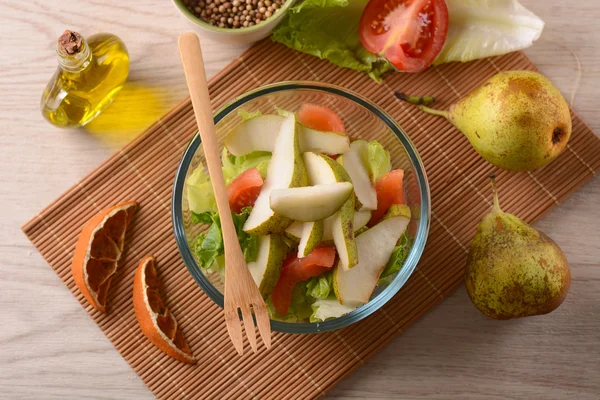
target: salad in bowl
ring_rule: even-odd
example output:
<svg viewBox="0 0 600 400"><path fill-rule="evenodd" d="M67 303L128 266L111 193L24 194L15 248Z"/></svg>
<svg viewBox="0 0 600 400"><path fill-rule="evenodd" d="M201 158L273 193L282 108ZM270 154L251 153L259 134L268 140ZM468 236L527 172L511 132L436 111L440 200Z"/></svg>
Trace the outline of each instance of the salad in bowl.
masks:
<svg viewBox="0 0 600 400"><path fill-rule="evenodd" d="M362 318L379 308L400 289L414 268L423 249L429 222L429 193L421 163L408 138L394 125L398 132L391 132L386 123L393 121L370 102L342 89L322 84L288 83L258 89L235 100L216 114L217 134L223 143L222 164L229 202L240 245L252 276L266 302L274 329L287 332L317 332L339 328ZM204 166L197 136L186 152L176 178L173 201L173 217L176 237L186 265L206 293L223 306L224 252L219 218L210 180Z"/></svg>

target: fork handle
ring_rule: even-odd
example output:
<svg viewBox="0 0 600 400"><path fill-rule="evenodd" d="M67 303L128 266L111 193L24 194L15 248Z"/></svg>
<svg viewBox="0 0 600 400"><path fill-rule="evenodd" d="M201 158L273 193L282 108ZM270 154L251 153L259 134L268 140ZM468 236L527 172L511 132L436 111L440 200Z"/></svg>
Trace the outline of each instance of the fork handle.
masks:
<svg viewBox="0 0 600 400"><path fill-rule="evenodd" d="M226 258L231 261L231 265L239 265L239 262L245 262L237 237L231 214L221 165L220 152L218 148L217 137L212 112L208 87L200 43L197 35L192 32L182 33L179 39L179 49L184 70L204 153L215 196L217 206L220 218L224 244L226 251Z"/></svg>

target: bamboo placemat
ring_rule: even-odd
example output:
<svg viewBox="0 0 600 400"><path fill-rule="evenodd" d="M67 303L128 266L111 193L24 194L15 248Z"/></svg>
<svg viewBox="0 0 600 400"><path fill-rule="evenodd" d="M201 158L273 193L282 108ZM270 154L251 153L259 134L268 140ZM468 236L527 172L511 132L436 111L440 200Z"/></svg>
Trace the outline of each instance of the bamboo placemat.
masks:
<svg viewBox="0 0 600 400"><path fill-rule="evenodd" d="M366 319L340 331L311 335L274 334L272 349L255 355L248 348L243 357L237 355L227 336L222 312L197 286L182 262L172 232L170 206L172 185L179 160L196 130L190 100L183 102L133 142L118 152L27 223L22 230L157 398L165 399L195 398L234 399L295 399L320 397L445 297L462 282L467 251L478 221L489 209L492 200L487 174L496 171L503 209L534 222L590 179L600 167L600 140L577 115L573 113L573 133L567 150L549 166L531 173L514 173L498 170L482 160L463 136L444 120L427 115L395 99L392 92L397 89L414 94L433 94L441 100L439 107L446 107L499 71L520 69L535 70L534 66L521 52L465 64L453 64L432 68L420 74L390 74L383 84L376 84L363 74L339 68L313 57L301 54L266 40L252 47L211 80L210 88L214 109L247 90L263 84L285 80L311 80L333 83L353 90L372 100L394 116L413 140L424 162L431 186L432 202L431 230L424 254L416 270L401 291L383 308ZM77 236L83 224L99 210L127 199L139 200L141 207L128 233L128 250L109 294L108 314L103 315L91 308L75 287L70 271L70 263ZM164 283L168 304L182 326L199 363L191 366L174 361L152 346L142 334L136 322L132 305L132 281L137 263L145 254L157 255L159 272Z"/></svg>

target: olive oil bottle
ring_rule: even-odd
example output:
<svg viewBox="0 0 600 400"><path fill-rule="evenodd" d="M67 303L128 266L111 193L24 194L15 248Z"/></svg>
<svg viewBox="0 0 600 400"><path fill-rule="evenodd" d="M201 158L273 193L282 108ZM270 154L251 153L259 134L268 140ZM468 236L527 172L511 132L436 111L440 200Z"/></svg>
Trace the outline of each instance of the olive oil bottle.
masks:
<svg viewBox="0 0 600 400"><path fill-rule="evenodd" d="M59 37L56 49L59 63L57 70L44 91L41 101L41 107L42 113L47 120L58 127L71 128L81 127L89 122L111 103L125 83L129 72L129 55L123 42L116 36L104 33L93 35L86 40L78 33L67 30Z"/></svg>

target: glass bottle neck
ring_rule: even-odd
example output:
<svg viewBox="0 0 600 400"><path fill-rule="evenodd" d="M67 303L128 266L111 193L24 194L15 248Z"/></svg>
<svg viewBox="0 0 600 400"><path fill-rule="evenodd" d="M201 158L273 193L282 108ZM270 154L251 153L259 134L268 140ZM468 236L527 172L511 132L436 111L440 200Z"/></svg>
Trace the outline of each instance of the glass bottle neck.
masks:
<svg viewBox="0 0 600 400"><path fill-rule="evenodd" d="M92 60L92 53L87 42L84 38L81 38L81 46L75 54L68 54L60 44L58 44L56 50L60 67L67 72L78 72L82 71L88 67Z"/></svg>

